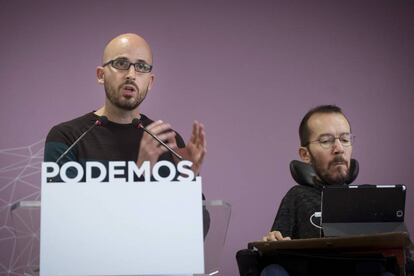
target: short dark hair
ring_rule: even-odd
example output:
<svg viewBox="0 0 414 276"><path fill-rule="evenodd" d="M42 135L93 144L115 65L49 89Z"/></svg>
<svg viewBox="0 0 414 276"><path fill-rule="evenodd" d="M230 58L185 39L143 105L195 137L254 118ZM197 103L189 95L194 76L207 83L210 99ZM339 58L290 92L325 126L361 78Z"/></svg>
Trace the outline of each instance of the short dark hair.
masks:
<svg viewBox="0 0 414 276"><path fill-rule="evenodd" d="M335 105L320 105L309 110L303 118L300 124L299 129L299 131L300 143L303 148L309 144L310 130L308 126L308 122L312 115L319 113L327 114L334 113L338 113L343 115L347 120L349 124L349 122L345 115L343 113L341 108Z"/></svg>

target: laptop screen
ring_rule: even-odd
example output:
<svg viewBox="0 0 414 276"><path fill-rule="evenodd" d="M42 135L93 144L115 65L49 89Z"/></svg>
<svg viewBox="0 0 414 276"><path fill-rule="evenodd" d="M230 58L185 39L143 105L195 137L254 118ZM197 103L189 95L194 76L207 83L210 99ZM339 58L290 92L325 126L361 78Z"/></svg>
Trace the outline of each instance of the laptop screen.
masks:
<svg viewBox="0 0 414 276"><path fill-rule="evenodd" d="M404 218L406 187L403 185L353 185L349 186L327 186L322 193L322 223L343 223L376 222L403 222Z"/></svg>

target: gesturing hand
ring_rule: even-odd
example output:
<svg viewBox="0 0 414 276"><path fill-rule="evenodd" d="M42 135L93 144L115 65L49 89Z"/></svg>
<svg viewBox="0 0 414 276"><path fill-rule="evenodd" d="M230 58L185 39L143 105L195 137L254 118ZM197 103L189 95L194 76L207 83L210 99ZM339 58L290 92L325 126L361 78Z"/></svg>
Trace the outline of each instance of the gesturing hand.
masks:
<svg viewBox="0 0 414 276"><path fill-rule="evenodd" d="M147 133L145 131L141 140L139 150L137 164L140 167L144 161L150 161L152 167L158 160L161 154L162 154L168 150L163 146L156 140ZM177 148L176 139L175 140L176 132L172 131L170 125L159 120L148 125L146 128L147 129L167 144L171 148L174 150Z"/></svg>
<svg viewBox="0 0 414 276"><path fill-rule="evenodd" d="M207 151L206 147L207 145L205 132L204 125L196 121L193 124L192 134L185 148L181 148L177 149L178 153L183 156L183 159L193 162L192 169L197 176L199 174L204 157Z"/></svg>

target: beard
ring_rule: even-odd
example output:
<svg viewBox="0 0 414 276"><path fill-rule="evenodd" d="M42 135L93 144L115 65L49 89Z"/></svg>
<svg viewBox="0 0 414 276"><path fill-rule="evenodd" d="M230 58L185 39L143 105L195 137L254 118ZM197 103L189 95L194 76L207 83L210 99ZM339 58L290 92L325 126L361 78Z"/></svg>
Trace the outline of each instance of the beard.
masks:
<svg viewBox="0 0 414 276"><path fill-rule="evenodd" d="M332 185L341 185L345 184L346 180L348 179L349 171L349 163L341 156L336 156L333 160L329 162L327 168L322 167L322 165L314 158L311 153L312 162L312 166L314 170L318 176L325 184ZM346 166L337 166L338 163Z"/></svg>
<svg viewBox="0 0 414 276"><path fill-rule="evenodd" d="M148 90L148 86L144 89L139 89L135 83L129 82L125 82L125 83L121 85L120 85L118 89L114 89L109 83L105 82L104 81L104 85L105 93L107 98L112 104L120 109L127 111L131 111L137 108L144 100L147 94ZM128 99L122 96L118 92L121 88L125 84L134 85L135 88L137 93L137 97L135 99L131 98Z"/></svg>

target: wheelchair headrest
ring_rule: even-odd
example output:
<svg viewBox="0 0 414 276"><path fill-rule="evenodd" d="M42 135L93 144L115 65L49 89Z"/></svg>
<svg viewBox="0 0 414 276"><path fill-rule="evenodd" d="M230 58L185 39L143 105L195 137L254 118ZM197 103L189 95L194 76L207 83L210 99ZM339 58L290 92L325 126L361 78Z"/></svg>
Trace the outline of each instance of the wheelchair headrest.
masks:
<svg viewBox="0 0 414 276"><path fill-rule="evenodd" d="M320 180L317 179L317 176L313 168L310 164L302 162L297 160L290 161L290 171L293 178L299 185L314 186L323 185ZM350 166L349 174L345 183L350 184L355 180L358 175L359 171L359 162L355 159L351 159Z"/></svg>

